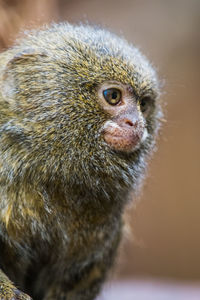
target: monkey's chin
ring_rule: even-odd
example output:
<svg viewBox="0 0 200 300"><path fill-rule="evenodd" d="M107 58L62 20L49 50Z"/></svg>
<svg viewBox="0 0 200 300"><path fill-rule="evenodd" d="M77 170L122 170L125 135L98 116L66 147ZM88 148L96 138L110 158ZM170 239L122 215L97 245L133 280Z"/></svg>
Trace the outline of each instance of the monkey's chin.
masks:
<svg viewBox="0 0 200 300"><path fill-rule="evenodd" d="M134 134L126 136L127 135L114 135L109 133L105 133L104 138L104 139L109 147L114 150L117 151L129 153L131 153L138 149L141 143L141 137L138 135L134 135Z"/></svg>

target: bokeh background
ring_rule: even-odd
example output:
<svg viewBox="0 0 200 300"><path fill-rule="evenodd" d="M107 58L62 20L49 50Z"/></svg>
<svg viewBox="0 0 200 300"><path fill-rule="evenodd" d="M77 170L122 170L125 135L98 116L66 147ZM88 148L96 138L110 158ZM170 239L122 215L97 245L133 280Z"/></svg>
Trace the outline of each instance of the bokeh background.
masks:
<svg viewBox="0 0 200 300"><path fill-rule="evenodd" d="M162 98L167 122L163 126L158 143L158 150L150 164L148 176L139 200L127 213L127 217L130 229L121 248L119 257L112 277L116 280L140 278L150 278L168 280L178 280L182 282L200 282L200 122L200 0L151 0L147 1L141 0L47 0L0 0L0 51L4 50L11 46L16 37L25 29L33 28L45 23L63 21L68 21L74 23L88 21L92 24L102 25L117 33L122 35L142 50L153 63L157 69L161 80L164 84ZM166 299L179 299L174 296ZM200 299L200 295L194 299Z"/></svg>

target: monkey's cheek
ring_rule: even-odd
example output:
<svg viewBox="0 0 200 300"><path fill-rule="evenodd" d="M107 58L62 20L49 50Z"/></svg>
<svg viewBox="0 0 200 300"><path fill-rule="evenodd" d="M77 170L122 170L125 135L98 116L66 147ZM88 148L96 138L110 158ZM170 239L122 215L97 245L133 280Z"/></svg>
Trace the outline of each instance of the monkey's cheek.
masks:
<svg viewBox="0 0 200 300"><path fill-rule="evenodd" d="M110 148L111 147L113 150L127 152L132 152L137 149L141 141L141 134L139 133L134 133L126 135L127 134L118 135L114 135L109 133L105 133L104 135L104 139Z"/></svg>

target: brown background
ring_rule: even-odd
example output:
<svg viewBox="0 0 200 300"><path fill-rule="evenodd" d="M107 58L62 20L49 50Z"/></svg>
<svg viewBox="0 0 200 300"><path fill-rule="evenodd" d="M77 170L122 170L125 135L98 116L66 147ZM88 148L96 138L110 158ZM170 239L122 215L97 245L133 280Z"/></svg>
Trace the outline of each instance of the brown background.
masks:
<svg viewBox="0 0 200 300"><path fill-rule="evenodd" d="M35 27L48 21L63 21L76 22L88 20L90 23L101 24L115 32L123 35L131 42L137 45L154 63L164 84L162 97L166 105L165 110L167 122L163 127L158 144L158 150L149 168L149 175L144 187L142 195L136 206L129 211L129 220L131 230L122 250L116 272L118 278L138 276L156 276L168 278L189 279L200 280L200 138L200 79L200 0L173 0L164 1L152 0L146 1L140 0L76 0L72 1L56 0L12 0L4 1L0 0L0 50L5 49L12 44L17 34L25 29Z"/></svg>

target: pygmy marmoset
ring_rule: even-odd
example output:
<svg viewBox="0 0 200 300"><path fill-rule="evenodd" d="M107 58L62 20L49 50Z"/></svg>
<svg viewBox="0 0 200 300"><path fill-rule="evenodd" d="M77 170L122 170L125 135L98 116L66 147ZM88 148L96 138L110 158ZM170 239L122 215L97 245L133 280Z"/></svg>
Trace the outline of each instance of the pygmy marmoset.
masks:
<svg viewBox="0 0 200 300"><path fill-rule="evenodd" d="M112 265L120 239L122 228L122 214L131 192L137 188L145 171L147 159L154 148L161 110L158 98L159 90L155 72L144 56L134 47L130 45L123 39L103 29L86 25L55 24L38 30L28 32L10 49L0 54L0 300L11 299L58 300L93 300L98 293L108 271Z"/></svg>

